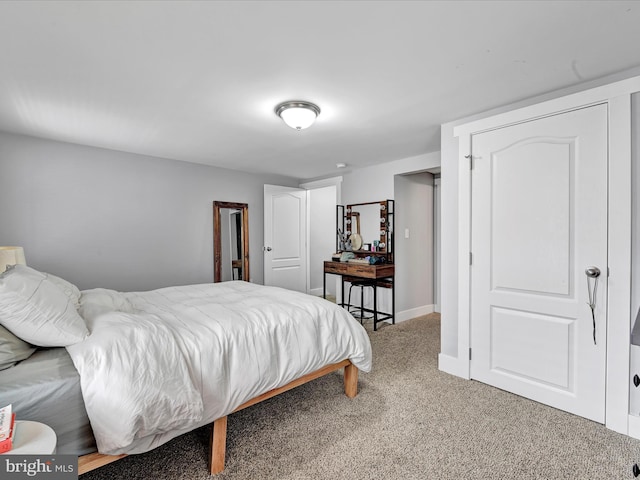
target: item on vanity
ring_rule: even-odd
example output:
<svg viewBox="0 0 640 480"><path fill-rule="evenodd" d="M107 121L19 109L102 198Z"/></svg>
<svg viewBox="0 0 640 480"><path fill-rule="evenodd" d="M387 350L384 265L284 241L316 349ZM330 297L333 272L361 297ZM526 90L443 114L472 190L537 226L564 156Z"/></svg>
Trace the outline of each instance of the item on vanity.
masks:
<svg viewBox="0 0 640 480"><path fill-rule="evenodd" d="M370 264L369 257L364 257L366 258L352 258L348 260L348 263L364 264L366 265Z"/></svg>
<svg viewBox="0 0 640 480"><path fill-rule="evenodd" d="M370 259L368 263L372 265L382 264L386 263L386 258L381 256L371 256L366 258Z"/></svg>
<svg viewBox="0 0 640 480"><path fill-rule="evenodd" d="M345 250L347 240L346 236L339 227L337 230L338 240L338 251L342 251Z"/></svg>
<svg viewBox="0 0 640 480"><path fill-rule="evenodd" d="M360 250L363 244L361 235L358 233L354 233L350 236L349 240L351 244L352 250Z"/></svg>
<svg viewBox="0 0 640 480"><path fill-rule="evenodd" d="M352 252L344 252L341 254L340 261L341 262L346 262L351 259L354 258L355 258L355 254Z"/></svg>

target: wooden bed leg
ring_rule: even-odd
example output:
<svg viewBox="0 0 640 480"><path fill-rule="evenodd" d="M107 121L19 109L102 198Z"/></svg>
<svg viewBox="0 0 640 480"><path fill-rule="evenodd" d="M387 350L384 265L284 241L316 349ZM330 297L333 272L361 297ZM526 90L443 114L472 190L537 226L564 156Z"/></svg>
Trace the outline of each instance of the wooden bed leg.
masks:
<svg viewBox="0 0 640 480"><path fill-rule="evenodd" d="M358 369L351 363L345 366L344 371L344 378L345 394L350 398L354 398L357 394L358 373Z"/></svg>
<svg viewBox="0 0 640 480"><path fill-rule="evenodd" d="M220 473L224 470L226 445L227 416L214 420L210 445L211 449L210 454L210 468L211 476Z"/></svg>

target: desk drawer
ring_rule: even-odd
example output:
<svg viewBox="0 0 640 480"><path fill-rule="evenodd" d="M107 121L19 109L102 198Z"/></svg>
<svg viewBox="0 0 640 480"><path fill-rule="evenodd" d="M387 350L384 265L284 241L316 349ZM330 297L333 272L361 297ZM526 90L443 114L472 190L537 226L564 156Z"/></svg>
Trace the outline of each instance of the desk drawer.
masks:
<svg viewBox="0 0 640 480"><path fill-rule="evenodd" d="M367 265L349 264L348 266L347 273L350 275L367 278L372 278L372 279L376 278L376 270L375 266Z"/></svg>
<svg viewBox="0 0 640 480"><path fill-rule="evenodd" d="M324 267L324 271L327 273L344 274L348 271L347 270L348 265L346 263L336 262L325 262Z"/></svg>

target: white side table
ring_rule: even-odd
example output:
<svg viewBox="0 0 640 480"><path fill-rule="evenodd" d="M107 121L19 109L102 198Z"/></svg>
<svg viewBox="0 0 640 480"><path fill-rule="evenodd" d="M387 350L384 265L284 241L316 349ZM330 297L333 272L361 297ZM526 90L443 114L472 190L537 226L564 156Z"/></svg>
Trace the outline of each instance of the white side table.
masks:
<svg viewBox="0 0 640 480"><path fill-rule="evenodd" d="M47 425L39 422L31 421L16 421L16 429L13 447L9 452L5 452L5 454L35 455L46 454L54 454L56 450L57 437L53 429Z"/></svg>

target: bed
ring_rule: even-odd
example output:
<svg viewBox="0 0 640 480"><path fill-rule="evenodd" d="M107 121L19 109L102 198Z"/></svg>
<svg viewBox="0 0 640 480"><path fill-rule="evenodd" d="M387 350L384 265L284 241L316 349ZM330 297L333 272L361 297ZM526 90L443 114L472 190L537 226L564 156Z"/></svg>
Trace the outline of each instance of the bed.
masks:
<svg viewBox="0 0 640 480"><path fill-rule="evenodd" d="M343 309L323 299L274 287L267 287L240 281L164 288L147 292L119 292L105 289L79 290L65 280L18 265L0 276L0 325L35 351L0 371L0 404L12 403L20 419L34 419L51 425L59 435L58 453L78 453L80 474L126 455L145 452L197 427L214 424L211 449L211 473L219 473L224 467L227 415L335 370L344 369L345 394L356 396L358 370L371 370L371 347L365 330Z"/></svg>

